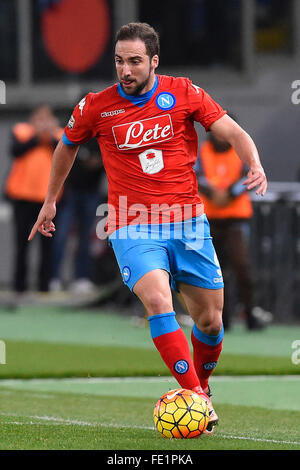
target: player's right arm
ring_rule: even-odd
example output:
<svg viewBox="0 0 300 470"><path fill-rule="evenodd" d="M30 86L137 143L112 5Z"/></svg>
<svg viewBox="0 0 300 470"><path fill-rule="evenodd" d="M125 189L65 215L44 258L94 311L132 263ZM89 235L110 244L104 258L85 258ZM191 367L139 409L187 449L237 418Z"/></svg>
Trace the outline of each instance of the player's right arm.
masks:
<svg viewBox="0 0 300 470"><path fill-rule="evenodd" d="M52 232L56 230L53 221L56 214L56 200L73 165L79 146L73 145L65 145L61 140L58 144L54 152L53 156L51 172L47 194L41 210L28 238L29 241L32 240L38 230L43 235L47 237L52 237Z"/></svg>

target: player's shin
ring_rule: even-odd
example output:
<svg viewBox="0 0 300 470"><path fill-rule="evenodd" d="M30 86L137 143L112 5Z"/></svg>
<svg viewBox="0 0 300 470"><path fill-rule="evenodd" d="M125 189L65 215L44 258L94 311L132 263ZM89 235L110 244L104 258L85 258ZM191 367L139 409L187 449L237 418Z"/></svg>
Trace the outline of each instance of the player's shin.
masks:
<svg viewBox="0 0 300 470"><path fill-rule="evenodd" d="M148 318L150 326L150 330L153 341L162 358L169 369L182 388L198 391L199 394L202 391L192 358L188 341L185 335L179 325L175 317L175 312L153 315Z"/></svg>
<svg viewBox="0 0 300 470"><path fill-rule="evenodd" d="M224 332L223 325L219 335L208 335L199 330L195 324L191 334L191 338L193 346L193 351L194 363L195 369L199 378L201 386L205 392L208 390L208 384L209 378L217 364L220 355L222 350Z"/></svg>

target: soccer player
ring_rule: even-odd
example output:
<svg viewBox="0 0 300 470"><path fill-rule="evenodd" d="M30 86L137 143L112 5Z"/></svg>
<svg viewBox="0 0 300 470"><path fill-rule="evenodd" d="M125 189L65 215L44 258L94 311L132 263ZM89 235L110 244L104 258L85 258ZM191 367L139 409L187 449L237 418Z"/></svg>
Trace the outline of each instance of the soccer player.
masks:
<svg viewBox="0 0 300 470"><path fill-rule="evenodd" d="M267 187L266 177L255 145L247 133L202 89L186 78L178 78L155 74L159 61L159 39L155 30L146 23L128 23L117 32L115 48L115 64L119 82L98 93L89 93L75 108L63 136L54 153L49 188L43 207L29 236L30 241L37 231L50 238L55 228L53 221L56 210L56 198L73 164L79 145L97 136L108 181L108 214L106 230L115 253L124 282L142 302L147 312L153 341L165 363L182 388L191 389L202 395L208 403L211 418L206 432L212 433L218 418L211 401L208 381L221 353L223 337L222 315L223 297L223 283L221 271L210 236L209 227L198 191L196 175L193 169L197 155L197 137L193 121L199 121L206 130L229 142L249 169L245 183L248 189L256 188L258 194L264 195ZM171 287L180 293L194 322L192 331L193 359L191 354L188 341L176 320L172 300Z"/></svg>

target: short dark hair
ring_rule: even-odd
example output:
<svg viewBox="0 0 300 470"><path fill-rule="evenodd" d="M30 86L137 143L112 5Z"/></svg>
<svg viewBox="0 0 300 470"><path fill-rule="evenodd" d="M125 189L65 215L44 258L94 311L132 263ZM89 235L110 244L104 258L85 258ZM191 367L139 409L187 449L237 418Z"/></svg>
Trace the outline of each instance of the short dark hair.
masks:
<svg viewBox="0 0 300 470"><path fill-rule="evenodd" d="M159 55L160 49L159 36L157 32L147 23L136 23L132 22L122 26L116 35L116 41L114 42L125 40L131 40L138 39L142 40L145 44L146 51L150 58L150 59L155 55Z"/></svg>

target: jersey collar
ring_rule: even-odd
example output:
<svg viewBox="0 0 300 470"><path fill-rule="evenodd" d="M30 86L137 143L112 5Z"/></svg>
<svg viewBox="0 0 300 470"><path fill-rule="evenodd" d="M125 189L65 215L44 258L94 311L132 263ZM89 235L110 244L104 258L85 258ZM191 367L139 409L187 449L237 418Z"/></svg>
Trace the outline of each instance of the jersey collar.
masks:
<svg viewBox="0 0 300 470"><path fill-rule="evenodd" d="M152 88L152 89L145 93L140 95L130 95L126 94L119 83L117 87L117 90L120 95L121 96L126 99L130 101L134 104L140 107L142 107L147 103L149 102L153 95L156 91L158 86L158 78L155 74L155 82Z"/></svg>

